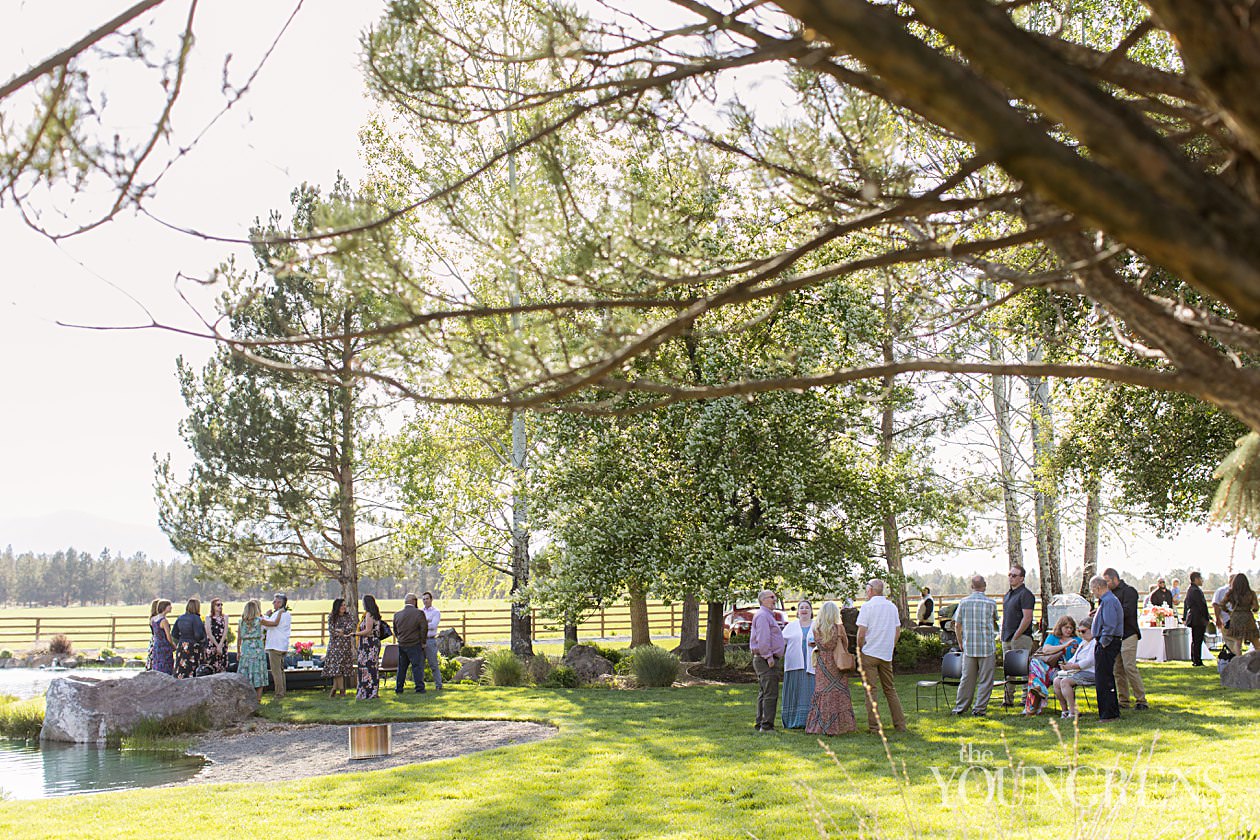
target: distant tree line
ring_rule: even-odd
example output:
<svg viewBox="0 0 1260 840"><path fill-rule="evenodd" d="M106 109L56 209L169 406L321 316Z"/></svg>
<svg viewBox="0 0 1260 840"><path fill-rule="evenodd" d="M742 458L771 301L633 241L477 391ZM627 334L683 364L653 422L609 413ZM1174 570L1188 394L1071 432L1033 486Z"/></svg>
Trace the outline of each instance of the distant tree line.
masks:
<svg viewBox="0 0 1260 840"><path fill-rule="evenodd" d="M140 552L127 556L105 549L96 555L70 548L49 554L27 552L17 553L8 545L0 555L0 604L15 606L101 606L143 604L161 596L177 601L193 596L238 600L269 595L276 588L262 581L245 588L237 589L205 576L196 564L186 559L155 560ZM361 591L382 598L397 598L411 591L431 591L440 596L459 597L457 592L442 593L440 573L435 565L407 568L402 576L361 579ZM335 598L341 595L340 584L334 580L322 580L303 586L282 588L294 600Z"/></svg>

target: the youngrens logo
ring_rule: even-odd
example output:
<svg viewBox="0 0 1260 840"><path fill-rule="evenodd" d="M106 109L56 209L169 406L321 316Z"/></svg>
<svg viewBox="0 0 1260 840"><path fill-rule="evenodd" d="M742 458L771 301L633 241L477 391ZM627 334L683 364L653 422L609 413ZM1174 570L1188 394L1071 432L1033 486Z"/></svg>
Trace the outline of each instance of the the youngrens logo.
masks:
<svg viewBox="0 0 1260 840"><path fill-rule="evenodd" d="M974 743L964 742L959 748L957 764L929 766L943 807L957 807L969 804L1040 804L1082 808L1108 807L1125 802L1143 805L1149 799L1198 805L1224 797L1224 787L1212 774L1212 767L1194 770L1156 765L1148 755L1138 755L1126 765L1096 766L1085 764L1035 765L1000 761L992 749L978 748Z"/></svg>

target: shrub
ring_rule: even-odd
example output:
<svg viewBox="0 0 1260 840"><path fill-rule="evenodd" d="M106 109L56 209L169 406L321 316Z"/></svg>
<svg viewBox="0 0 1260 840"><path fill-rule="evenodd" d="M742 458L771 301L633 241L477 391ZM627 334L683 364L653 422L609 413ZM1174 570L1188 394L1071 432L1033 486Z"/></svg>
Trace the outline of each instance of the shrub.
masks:
<svg viewBox="0 0 1260 840"><path fill-rule="evenodd" d="M540 686L545 684L557 666L561 664L559 659L540 654L535 656L527 662L527 668L530 679L534 685Z"/></svg>
<svg viewBox="0 0 1260 840"><path fill-rule="evenodd" d="M524 682L525 674L525 665L510 649L500 649L491 652L485 658L485 669L483 681L490 685L499 686L519 686Z"/></svg>
<svg viewBox="0 0 1260 840"><path fill-rule="evenodd" d="M64 655L72 654L73 648L73 644L69 637L64 634L58 634L53 636L49 643L49 652L53 654Z"/></svg>
<svg viewBox="0 0 1260 840"><path fill-rule="evenodd" d="M732 633L729 637L727 643L736 646L748 646L750 643L751 637L749 633Z"/></svg>
<svg viewBox="0 0 1260 840"><path fill-rule="evenodd" d="M439 654L440 671L444 682L452 680L460 667L460 663L453 658L449 659Z"/></svg>
<svg viewBox="0 0 1260 840"><path fill-rule="evenodd" d="M20 700L13 696L5 695L0 697L0 736L27 739L37 738L44 721L44 698L35 698Z"/></svg>
<svg viewBox="0 0 1260 840"><path fill-rule="evenodd" d="M0 650L0 660L7 660L13 658L13 653L8 650Z"/></svg>
<svg viewBox="0 0 1260 840"><path fill-rule="evenodd" d="M751 667L753 658L751 651L740 649L726 649L724 656L727 667L735 669L747 669Z"/></svg>
<svg viewBox="0 0 1260 840"><path fill-rule="evenodd" d="M633 673L639 685L645 687L670 687L678 677L679 661L673 653L654 645L645 645L634 649L631 659Z"/></svg>
<svg viewBox="0 0 1260 840"><path fill-rule="evenodd" d="M941 659L944 655L946 647L942 639L938 636L926 636L920 635L919 645L920 653L920 662Z"/></svg>
<svg viewBox="0 0 1260 840"><path fill-rule="evenodd" d="M466 658L474 658L480 656L486 648L479 646L474 646L464 645L461 649L460 655Z"/></svg>
<svg viewBox="0 0 1260 840"><path fill-rule="evenodd" d="M629 655L628 651L624 649L617 649L605 647L592 643L588 643L587 646L591 647L601 656L606 659L615 667L621 660Z"/></svg>
<svg viewBox="0 0 1260 840"><path fill-rule="evenodd" d="M540 687L551 688L577 688L580 684L580 677L573 668L563 665L558 665L552 669L543 682L539 683Z"/></svg>
<svg viewBox="0 0 1260 840"><path fill-rule="evenodd" d="M893 663L896 668L907 669L912 669L917 666L920 656L920 638L917 633L903 630L899 635L894 650Z"/></svg>

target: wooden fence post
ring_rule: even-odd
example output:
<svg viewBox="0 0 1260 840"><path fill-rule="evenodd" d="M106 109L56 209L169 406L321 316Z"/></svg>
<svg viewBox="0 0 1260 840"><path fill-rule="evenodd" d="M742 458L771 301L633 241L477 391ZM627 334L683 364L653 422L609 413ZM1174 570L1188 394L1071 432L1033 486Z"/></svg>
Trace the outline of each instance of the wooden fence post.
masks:
<svg viewBox="0 0 1260 840"><path fill-rule="evenodd" d="M35 639L40 639L41 637L40 627L41 623L41 619L39 617L35 617Z"/></svg>
<svg viewBox="0 0 1260 840"><path fill-rule="evenodd" d="M109 648L112 650L117 647L117 615L111 615L110 640Z"/></svg>
<svg viewBox="0 0 1260 840"><path fill-rule="evenodd" d="M461 612L460 620L461 622L461 635L466 645L470 643L467 631L467 619L466 612Z"/></svg>
<svg viewBox="0 0 1260 840"><path fill-rule="evenodd" d="M606 638L605 627L606 608L601 605L600 612L600 638L602 639Z"/></svg>
<svg viewBox="0 0 1260 840"><path fill-rule="evenodd" d="M326 645L325 638L327 627L327 616L321 613L320 626L320 645Z"/></svg>

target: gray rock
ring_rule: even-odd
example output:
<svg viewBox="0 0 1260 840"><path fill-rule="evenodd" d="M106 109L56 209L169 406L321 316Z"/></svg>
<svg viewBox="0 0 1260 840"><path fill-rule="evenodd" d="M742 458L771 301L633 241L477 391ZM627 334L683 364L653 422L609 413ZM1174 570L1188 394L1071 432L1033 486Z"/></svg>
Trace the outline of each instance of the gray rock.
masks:
<svg viewBox="0 0 1260 840"><path fill-rule="evenodd" d="M462 637L452 628L446 628L438 632L437 639L437 647L440 654L448 659L456 657L459 655L464 645Z"/></svg>
<svg viewBox="0 0 1260 840"><path fill-rule="evenodd" d="M613 674L613 667L611 662L600 655L594 648L584 645L575 645L563 658L563 664L573 669L582 681L588 683L595 682L600 676Z"/></svg>
<svg viewBox="0 0 1260 840"><path fill-rule="evenodd" d="M451 680L452 683L457 683L465 679L472 680L476 682L480 682L484 664L484 658L472 658L459 656L455 656L454 661L458 662L460 666L459 669Z"/></svg>
<svg viewBox="0 0 1260 840"><path fill-rule="evenodd" d="M1222 686L1229 688L1260 690L1260 652L1254 649L1241 656L1237 656L1222 665L1220 675Z"/></svg>
<svg viewBox="0 0 1260 840"><path fill-rule="evenodd" d="M142 720L204 715L209 727L220 728L235 724L254 714L258 707L257 693L243 674L225 673L200 678L179 680L163 673L148 671L127 679L101 679L78 675L52 680L47 691L45 718L40 740L98 743L127 734Z"/></svg>

